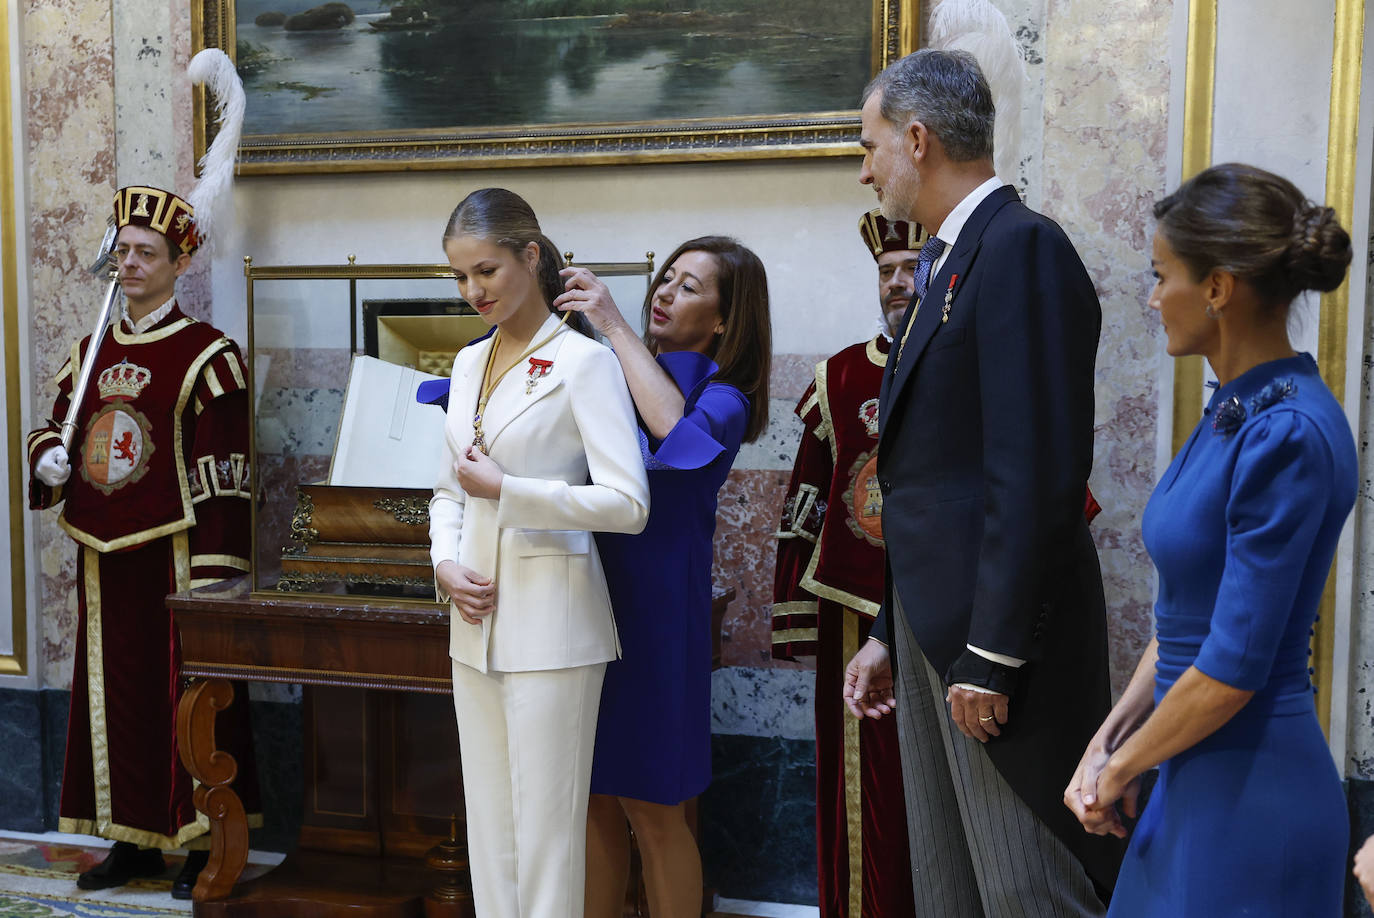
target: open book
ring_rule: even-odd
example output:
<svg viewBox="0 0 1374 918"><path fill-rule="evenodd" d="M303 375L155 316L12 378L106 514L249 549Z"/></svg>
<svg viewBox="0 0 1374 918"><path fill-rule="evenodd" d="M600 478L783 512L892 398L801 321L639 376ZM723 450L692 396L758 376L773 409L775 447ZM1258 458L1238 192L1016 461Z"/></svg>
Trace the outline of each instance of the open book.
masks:
<svg viewBox="0 0 1374 918"><path fill-rule="evenodd" d="M328 479L329 485L430 489L436 481L443 444L445 415L441 407L416 403L416 391L422 382L442 378L367 356L354 356Z"/></svg>

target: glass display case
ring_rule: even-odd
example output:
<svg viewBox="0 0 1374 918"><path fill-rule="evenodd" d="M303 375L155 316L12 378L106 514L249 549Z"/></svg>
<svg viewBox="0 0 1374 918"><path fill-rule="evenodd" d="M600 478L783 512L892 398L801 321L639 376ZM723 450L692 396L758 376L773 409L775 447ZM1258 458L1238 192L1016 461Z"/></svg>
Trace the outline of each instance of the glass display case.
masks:
<svg viewBox="0 0 1374 918"><path fill-rule="evenodd" d="M428 501L438 469L444 410L415 401L420 382L447 377L456 351L488 330L485 322L459 296L448 264L359 265L352 256L339 265L258 265L246 258L247 358L253 389L253 590L384 596L432 601L433 585L428 552ZM603 278L631 325L642 331L640 312L654 267L652 251L641 262L603 263L574 262Z"/></svg>

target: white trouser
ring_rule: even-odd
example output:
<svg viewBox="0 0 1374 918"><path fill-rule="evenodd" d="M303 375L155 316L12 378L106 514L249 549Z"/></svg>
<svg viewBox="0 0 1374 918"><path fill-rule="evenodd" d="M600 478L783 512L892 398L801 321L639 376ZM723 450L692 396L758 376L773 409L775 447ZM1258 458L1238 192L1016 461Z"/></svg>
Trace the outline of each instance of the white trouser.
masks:
<svg viewBox="0 0 1374 918"><path fill-rule="evenodd" d="M454 662L453 681L465 799L469 856L476 915L483 918L581 918L584 906L586 817L599 702L605 663L557 670L483 673Z"/></svg>

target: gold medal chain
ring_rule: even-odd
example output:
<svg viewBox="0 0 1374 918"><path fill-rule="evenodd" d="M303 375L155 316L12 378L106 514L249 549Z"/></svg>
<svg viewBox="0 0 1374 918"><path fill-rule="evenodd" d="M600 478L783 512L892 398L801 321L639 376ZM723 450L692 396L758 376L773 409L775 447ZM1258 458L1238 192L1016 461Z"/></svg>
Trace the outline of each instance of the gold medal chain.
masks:
<svg viewBox="0 0 1374 918"><path fill-rule="evenodd" d="M488 451L482 427L482 417L492 394L506 374L530 355L546 344L564 328L571 313L564 312L557 327L546 336L530 345L493 379L490 378L495 361L496 352L500 342L500 329L495 332L485 366L473 421L474 436L472 444L487 455Z"/></svg>

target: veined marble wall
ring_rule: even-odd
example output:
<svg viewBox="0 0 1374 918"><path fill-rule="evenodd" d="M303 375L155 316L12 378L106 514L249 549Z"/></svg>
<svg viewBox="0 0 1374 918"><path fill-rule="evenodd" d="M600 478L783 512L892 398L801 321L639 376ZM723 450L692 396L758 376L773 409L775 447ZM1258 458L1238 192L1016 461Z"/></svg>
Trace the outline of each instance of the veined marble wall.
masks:
<svg viewBox="0 0 1374 918"><path fill-rule="evenodd" d="M1361 387L1363 413L1357 443L1361 458L1360 485L1354 513L1358 526L1355 573L1356 612L1352 622L1352 658L1348 758L1343 771L1347 777L1374 782L1374 550L1368 535L1374 533L1374 461L1369 448L1374 435L1374 279L1372 270L1364 292L1366 306L1365 349L1362 360ZM1363 247L1374 268L1374 229L1366 239L1355 240L1357 255ZM1374 212L1374 198L1368 204Z"/></svg>
<svg viewBox="0 0 1374 918"><path fill-rule="evenodd" d="M1152 281L1149 262L1153 202L1166 191L1170 26L1174 4L1145 0L1117 0L1109 4L1047 0L1044 102L1043 211L1061 223L1081 254L1102 303L1103 324L1097 364L1095 462L1090 484L1104 510L1092 526L1101 561L1110 625L1109 633L1114 687L1122 691L1152 633L1153 573L1140 536L1140 518L1157 475L1154 458L1156 425L1160 423L1158 377L1162 335L1157 317L1145 304Z"/></svg>
<svg viewBox="0 0 1374 918"><path fill-rule="evenodd" d="M34 0L23 5L23 82L25 86L30 250L30 368L36 379L34 404L25 408L26 427L50 414L54 392L49 383L68 355L74 329L90 326L104 292L105 282L83 272L94 258L115 186L114 104L110 5L79 0ZM37 648L45 684L64 686L70 682L75 616L74 571L75 553L70 539L57 528L55 513L42 513L35 528L39 574L36 607L41 610Z"/></svg>

